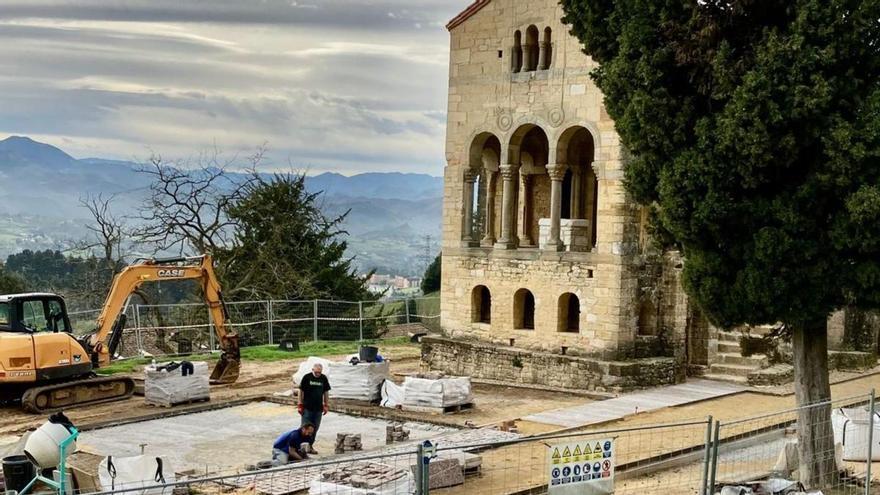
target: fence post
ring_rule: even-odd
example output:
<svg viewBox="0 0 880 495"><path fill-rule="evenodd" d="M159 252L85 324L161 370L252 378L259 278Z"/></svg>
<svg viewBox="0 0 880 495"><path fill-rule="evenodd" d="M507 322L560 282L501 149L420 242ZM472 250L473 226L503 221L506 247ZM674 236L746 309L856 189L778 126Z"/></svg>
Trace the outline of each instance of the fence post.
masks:
<svg viewBox="0 0 880 495"><path fill-rule="evenodd" d="M705 446L703 466L701 481L701 495L711 495L708 491L706 487L708 479L709 467L711 459L710 452L712 448L712 434L713 418L710 414L707 418L707 423L705 439Z"/></svg>
<svg viewBox="0 0 880 495"><path fill-rule="evenodd" d="M271 299L267 301L266 312L267 319L268 339L270 345L274 345L273 328L273 318L272 301Z"/></svg>
<svg viewBox="0 0 880 495"><path fill-rule="evenodd" d="M364 320L363 301L358 301L359 309L359 340L362 341L364 340L363 328L364 326Z"/></svg>
<svg viewBox="0 0 880 495"><path fill-rule="evenodd" d="M866 460L865 493L866 495L870 495L871 491L872 471L873 438L875 403L875 389L872 388L870 395L869 406L869 417L868 440L868 446Z"/></svg>
<svg viewBox="0 0 880 495"><path fill-rule="evenodd" d="M313 303L314 304L313 311L313 341L318 341L318 301L316 298Z"/></svg>
<svg viewBox="0 0 880 495"><path fill-rule="evenodd" d="M417 467L415 475L416 487L416 495L429 495L430 487L429 463L434 454L436 448L429 439L423 442L418 444L417 449Z"/></svg>
<svg viewBox="0 0 880 495"><path fill-rule="evenodd" d="M718 464L718 454L720 439L720 422L716 421L714 426L714 437L712 441L712 448L711 465L709 479L709 483L706 487L706 495L714 495L714 490Z"/></svg>
<svg viewBox="0 0 880 495"><path fill-rule="evenodd" d="M409 325L410 323L410 315L409 298L407 298L406 300L405 298L406 318L406 324Z"/></svg>

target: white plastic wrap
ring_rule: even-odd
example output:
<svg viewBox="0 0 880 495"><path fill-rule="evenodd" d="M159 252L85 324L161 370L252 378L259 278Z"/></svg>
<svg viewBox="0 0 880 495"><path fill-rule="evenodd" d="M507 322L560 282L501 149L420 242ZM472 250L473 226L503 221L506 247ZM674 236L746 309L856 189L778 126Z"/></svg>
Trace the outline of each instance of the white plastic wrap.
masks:
<svg viewBox="0 0 880 495"><path fill-rule="evenodd" d="M388 362L376 363L361 363L354 365L346 362L342 363L334 362L325 367L331 387L330 394L331 398L371 401L380 400L380 389L384 381L390 377L390 368Z"/></svg>
<svg viewBox="0 0 880 495"><path fill-rule="evenodd" d="M169 406L195 400L205 400L210 398L210 371L206 362L193 362L194 372L186 376L182 376L182 367L169 371L158 370L152 367L147 367L144 371L145 376L144 389L145 402L152 405Z"/></svg>
<svg viewBox="0 0 880 495"><path fill-rule="evenodd" d="M176 482L174 469L165 457L143 456L105 458L99 463L98 474L102 490L113 490L128 489L172 483ZM131 495L168 495L172 494L173 486L153 489L126 492ZM112 459L115 471L111 472L108 468L108 459ZM161 460L161 472L159 472L159 460Z"/></svg>
<svg viewBox="0 0 880 495"><path fill-rule="evenodd" d="M868 434L870 419L868 409L858 407L856 408L842 408L833 410L831 417L835 440L835 443L842 444L843 460L847 461L862 462L867 461L868 449ZM880 460L880 413L874 413L872 461Z"/></svg>
<svg viewBox="0 0 880 495"><path fill-rule="evenodd" d="M294 388L299 387L302 379L306 374L311 373L314 364L321 364L323 368L323 374L330 378L329 369L329 365L332 363L329 360L317 357L309 357L306 361L300 364L296 373L294 373L293 378ZM331 388L333 385L331 382Z"/></svg>
<svg viewBox="0 0 880 495"><path fill-rule="evenodd" d="M406 377L404 383L404 405L423 407L431 407L438 408L473 403L470 377L456 377L433 379Z"/></svg>
<svg viewBox="0 0 880 495"><path fill-rule="evenodd" d="M380 404L382 407L395 408L403 404L404 398L404 390L403 386L397 385L391 379L386 379L383 383L381 390L381 402Z"/></svg>

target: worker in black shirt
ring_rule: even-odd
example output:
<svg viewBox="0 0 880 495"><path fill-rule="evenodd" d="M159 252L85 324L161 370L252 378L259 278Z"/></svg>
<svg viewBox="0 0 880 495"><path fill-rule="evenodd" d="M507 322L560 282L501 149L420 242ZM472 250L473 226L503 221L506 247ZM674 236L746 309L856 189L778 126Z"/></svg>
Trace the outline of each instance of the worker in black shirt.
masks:
<svg viewBox="0 0 880 495"><path fill-rule="evenodd" d="M302 425L309 424L314 425L314 432L312 436L313 441L309 444L308 454L318 454L314 448L314 444L321 421L323 415L329 411L329 393L331 387L327 378L323 373L323 366L317 362L312 369L312 373L306 374L302 379L300 383L300 388L298 410L302 417Z"/></svg>

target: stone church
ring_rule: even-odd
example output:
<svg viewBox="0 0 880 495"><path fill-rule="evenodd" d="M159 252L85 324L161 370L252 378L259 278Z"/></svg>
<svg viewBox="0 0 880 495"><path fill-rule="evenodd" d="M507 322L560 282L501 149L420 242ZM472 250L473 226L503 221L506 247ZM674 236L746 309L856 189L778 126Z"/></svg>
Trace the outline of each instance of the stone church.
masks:
<svg viewBox="0 0 880 495"><path fill-rule="evenodd" d="M448 23L450 51L442 257L441 322L445 337L423 341L423 364L428 368L488 379L592 390L616 390L681 381L688 373L708 374L745 382L748 375L767 366L766 356L742 357L738 335L716 331L689 302L680 285L681 261L677 253L659 251L649 238L647 212L628 197L623 184L625 153L589 72L596 67L560 19L564 14L557 0L477 0Z"/></svg>

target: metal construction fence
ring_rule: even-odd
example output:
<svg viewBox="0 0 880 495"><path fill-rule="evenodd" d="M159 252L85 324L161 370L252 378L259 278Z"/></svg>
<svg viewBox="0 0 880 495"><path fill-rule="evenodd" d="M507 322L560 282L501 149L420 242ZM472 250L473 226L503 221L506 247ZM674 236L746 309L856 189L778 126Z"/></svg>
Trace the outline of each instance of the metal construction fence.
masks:
<svg viewBox="0 0 880 495"><path fill-rule="evenodd" d="M242 347L280 343L284 340L309 341L356 341L406 335L409 325L417 324L432 330L439 328L439 297L421 297L384 301L357 301L315 300L305 301L271 300L226 302L229 317L226 325L237 333ZM216 338L207 307L201 303L148 305L131 303L125 310L126 325L118 352L122 358L147 354L155 356L210 352L217 349ZM80 334L93 331L100 309L70 312L71 322L75 332Z"/></svg>
<svg viewBox="0 0 880 495"><path fill-rule="evenodd" d="M205 469L200 476L180 477L173 483L158 483L152 479L107 487L101 493L170 494L172 488L186 488L195 493L243 489L265 494L358 495L451 494L485 495L568 494L717 494L725 487L735 487L725 493L786 494L820 489L825 494L872 494L872 459L880 453L874 431L878 426L872 393L742 419L719 421L709 418L663 424L640 424L638 415L611 426L586 427L573 431L528 435L485 429L467 429L451 433L440 433L431 439L328 458L321 458L267 469L246 471L230 468ZM828 450L811 450L808 458L798 459L795 441L799 427L833 437ZM806 465L818 466L811 479L797 481ZM735 411L724 411L725 416L735 415Z"/></svg>

